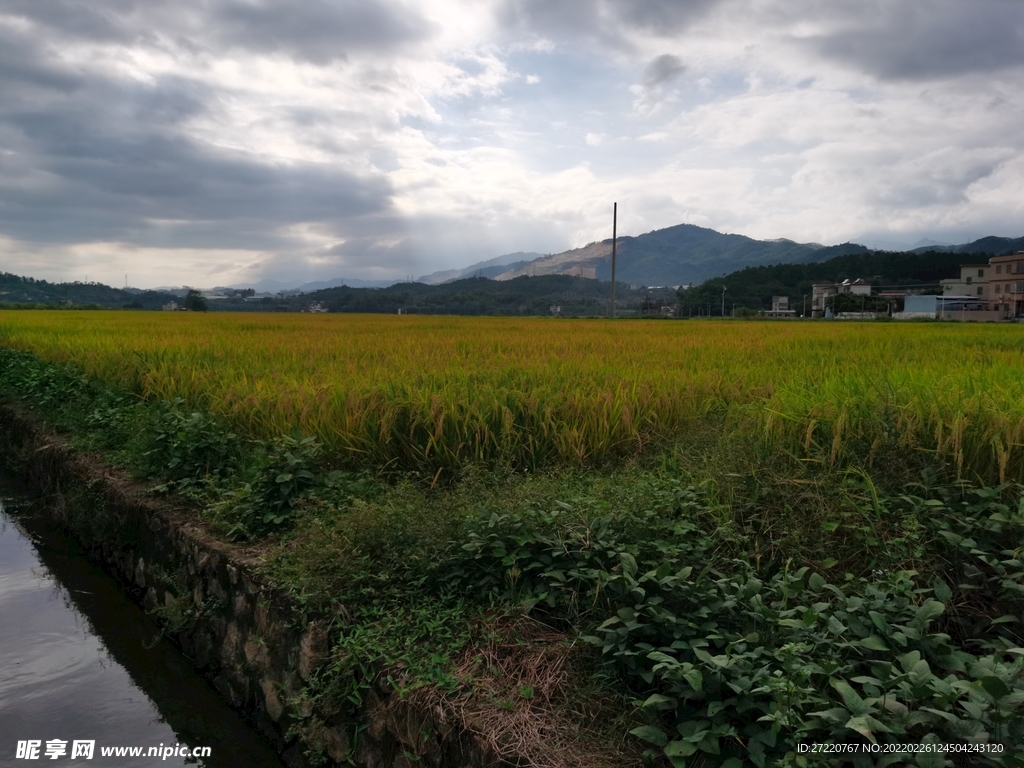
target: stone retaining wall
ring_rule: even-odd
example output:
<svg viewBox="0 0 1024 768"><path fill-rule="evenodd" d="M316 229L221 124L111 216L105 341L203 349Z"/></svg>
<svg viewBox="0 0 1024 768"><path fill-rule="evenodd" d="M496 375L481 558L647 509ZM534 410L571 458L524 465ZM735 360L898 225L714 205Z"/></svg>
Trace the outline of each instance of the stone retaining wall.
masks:
<svg viewBox="0 0 1024 768"><path fill-rule="evenodd" d="M167 634L194 663L198 671L275 746L288 768L304 768L311 764L305 753L311 748L326 759L326 765L353 765L369 768L488 768L503 764L466 731L435 722L428 714L401 707L381 707L391 692L381 688L370 690L361 723L335 721L307 734L305 743L288 732L310 716L299 701L306 681L329 654L329 627L322 617L305 615L286 595L268 588L256 575L258 562L252 553L213 538L188 513L163 500L156 499L93 456L76 453L35 418L16 407L0 404L0 458L45 499L44 512L76 539L134 600L163 620ZM390 711L386 719L373 712Z"/></svg>

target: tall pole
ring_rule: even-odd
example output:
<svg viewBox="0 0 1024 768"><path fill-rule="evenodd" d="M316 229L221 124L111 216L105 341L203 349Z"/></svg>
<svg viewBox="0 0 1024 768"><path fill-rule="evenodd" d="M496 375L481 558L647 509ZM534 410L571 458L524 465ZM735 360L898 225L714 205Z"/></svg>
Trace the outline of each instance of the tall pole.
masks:
<svg viewBox="0 0 1024 768"><path fill-rule="evenodd" d="M724 319L725 299L726 287L727 286L723 285L722 300L722 316Z"/></svg>
<svg viewBox="0 0 1024 768"><path fill-rule="evenodd" d="M616 272L616 256L617 234L617 202L613 202L613 230L611 280L611 304L610 315L611 319L615 320L615 294Z"/></svg>

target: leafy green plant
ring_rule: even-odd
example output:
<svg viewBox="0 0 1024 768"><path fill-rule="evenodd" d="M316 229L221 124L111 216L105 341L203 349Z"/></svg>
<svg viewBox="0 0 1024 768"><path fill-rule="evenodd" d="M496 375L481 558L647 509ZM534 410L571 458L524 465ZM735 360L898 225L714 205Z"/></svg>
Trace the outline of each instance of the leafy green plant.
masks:
<svg viewBox="0 0 1024 768"><path fill-rule="evenodd" d="M188 408L180 397L172 401L160 403L147 435L152 447L144 453L150 476L164 478L169 481L163 488L183 490L191 486L209 485L235 472L239 465L239 437L224 428L218 420L207 414Z"/></svg>
<svg viewBox="0 0 1024 768"><path fill-rule="evenodd" d="M260 537L289 526L293 522L295 506L316 481L316 463L323 447L315 438L283 436L276 441L264 445L265 452L255 479L238 489L228 501L235 507L233 515L237 521L230 532L236 538ZM329 480L332 485L341 482L338 475L332 475Z"/></svg>
<svg viewBox="0 0 1024 768"><path fill-rule="evenodd" d="M61 408L93 395L95 390L90 380L71 366L57 363L43 363L29 353L10 349L0 349L0 376L5 387L30 400L33 406L47 411Z"/></svg>
<svg viewBox="0 0 1024 768"><path fill-rule="evenodd" d="M463 564L451 575L465 586L496 592L553 620L595 627L586 638L635 693L651 723L632 732L675 766L806 765L796 745L807 742L1002 744L1007 752L977 753L977 764L1011 765L1024 734L1024 652L1011 634L988 632L991 620L968 630L960 624L957 640L940 630L950 623L949 604L961 611L966 595L983 595L988 609L1011 610L997 625L1004 630L1018 620L1024 518L988 492L928 500L909 496L874 500L872 513L896 506L936 534L913 540L946 567L946 577L962 574L967 581L950 585L936 573L896 570L833 582L807 567L769 564L759 572L749 559L716 554L716 540L698 522L703 501L694 489L679 489L676 509L635 516L574 517L566 504L554 512L483 516L470 528ZM873 758L865 754L853 764L874 765Z"/></svg>

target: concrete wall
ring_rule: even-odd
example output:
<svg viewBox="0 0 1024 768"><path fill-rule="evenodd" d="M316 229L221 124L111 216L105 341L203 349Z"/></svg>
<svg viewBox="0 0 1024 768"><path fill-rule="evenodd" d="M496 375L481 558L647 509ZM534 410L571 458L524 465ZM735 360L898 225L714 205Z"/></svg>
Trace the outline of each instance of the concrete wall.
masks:
<svg viewBox="0 0 1024 768"><path fill-rule="evenodd" d="M885 317L888 315L872 312L840 312L835 315L835 319L840 320L875 320L881 317Z"/></svg>
<svg viewBox="0 0 1024 768"><path fill-rule="evenodd" d="M932 295L906 295L904 303L904 314L911 314L916 315L928 313L935 318L938 307L938 301L939 297Z"/></svg>
<svg viewBox="0 0 1024 768"><path fill-rule="evenodd" d="M984 311L975 310L971 311L953 311L943 313L941 319L948 320L974 322L994 322L1006 319L1004 311L998 310L986 310Z"/></svg>
<svg viewBox="0 0 1024 768"><path fill-rule="evenodd" d="M937 317L937 313L919 312L901 312L893 314L893 318L897 320L924 319L939 319L943 321L992 322L1004 321L1009 319L1003 311L976 311L952 311L944 313L941 318Z"/></svg>

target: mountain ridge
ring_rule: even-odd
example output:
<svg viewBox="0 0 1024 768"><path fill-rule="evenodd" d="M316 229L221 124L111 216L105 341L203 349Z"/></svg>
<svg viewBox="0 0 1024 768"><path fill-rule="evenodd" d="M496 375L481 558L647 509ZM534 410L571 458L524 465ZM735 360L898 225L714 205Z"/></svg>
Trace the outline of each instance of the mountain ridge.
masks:
<svg viewBox="0 0 1024 768"><path fill-rule="evenodd" d="M544 258L544 254L533 252L525 252L517 251L472 264L463 268L439 271L418 278L417 282L435 285L475 276L493 278L507 270L527 263L538 258Z"/></svg>
<svg viewBox="0 0 1024 768"><path fill-rule="evenodd" d="M690 224L680 224L640 235L619 237L617 244L616 279L628 284L643 285L694 285L741 269L779 264L809 264L845 255L861 254L875 250L859 243L849 242L828 246L817 243L799 243L789 239L757 240L743 235L724 233ZM571 274L609 280L611 276L611 239L606 239L578 248L542 257L523 265L516 265L494 278L500 280L551 274ZM1024 239L989 236L959 245L926 245L903 252L918 253L933 252L1000 254L1024 249Z"/></svg>
<svg viewBox="0 0 1024 768"><path fill-rule="evenodd" d="M825 247L817 243L802 244L785 238L773 240L756 240L743 235L720 233L714 230L689 224L681 224L639 235L617 238L617 279L630 284L647 285L677 285L692 284L748 266L759 266L772 263L802 263L839 254L833 252L838 248L846 252L868 251L867 246L851 243ZM546 256L498 275L495 279L504 280L526 275L565 274L583 274L605 280L611 277L611 240L607 239L556 254Z"/></svg>
<svg viewBox="0 0 1024 768"><path fill-rule="evenodd" d="M993 236L986 236L966 244L956 245L931 245L913 249L909 252L920 253L928 251L955 253L972 253L998 255L1024 250L1024 237L1012 238Z"/></svg>

